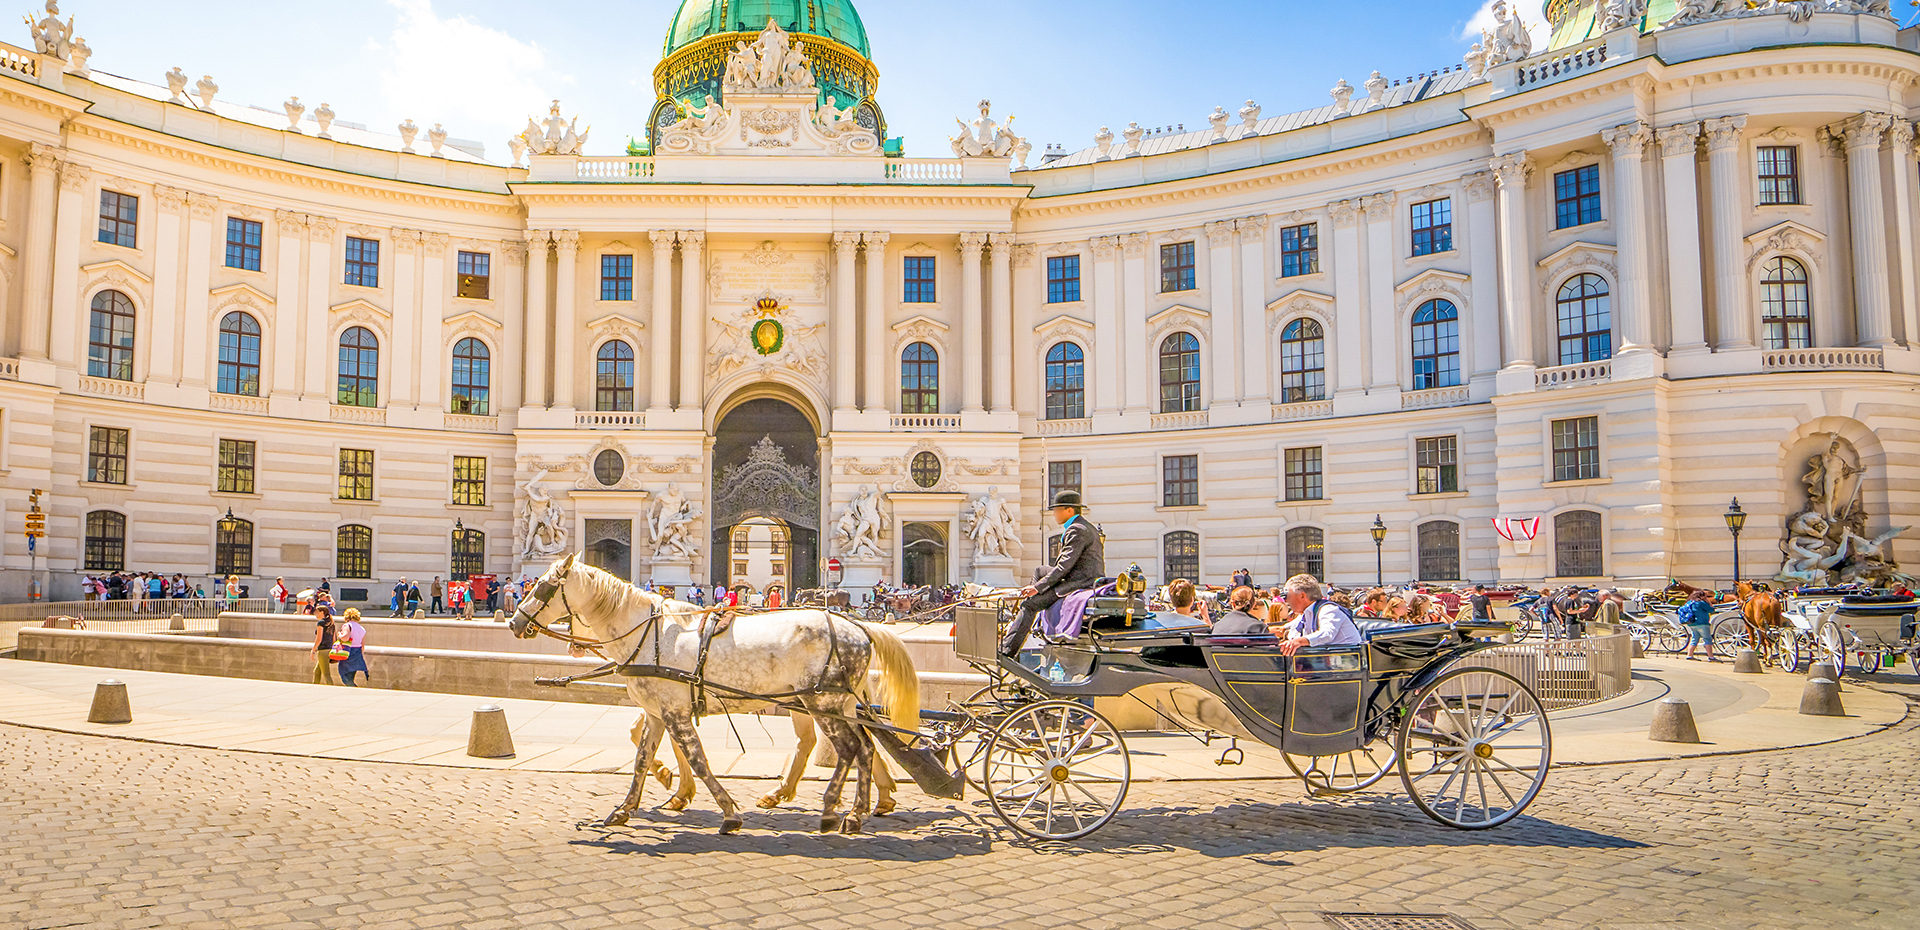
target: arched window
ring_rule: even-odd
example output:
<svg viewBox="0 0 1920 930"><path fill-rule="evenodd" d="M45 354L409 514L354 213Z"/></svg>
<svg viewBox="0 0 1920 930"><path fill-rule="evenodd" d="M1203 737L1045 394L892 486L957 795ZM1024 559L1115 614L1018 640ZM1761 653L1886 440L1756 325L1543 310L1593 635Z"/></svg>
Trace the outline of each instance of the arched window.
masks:
<svg viewBox="0 0 1920 930"><path fill-rule="evenodd" d="M260 396L260 383L261 329L254 317L242 311L232 311L223 316L219 330L218 359L216 391L222 394L250 396Z"/></svg>
<svg viewBox="0 0 1920 930"><path fill-rule="evenodd" d="M122 571L125 567L125 517L116 511L90 511L86 517L86 531L84 543L85 569L91 571Z"/></svg>
<svg viewBox="0 0 1920 930"><path fill-rule="evenodd" d="M1047 352L1045 369L1046 385L1046 420L1085 418L1084 356L1082 348L1071 342L1062 342L1055 345Z"/></svg>
<svg viewBox="0 0 1920 930"><path fill-rule="evenodd" d="M338 384L336 404L340 406L359 407L374 407L378 405L379 346L377 337L367 327L353 326L341 333L339 344Z"/></svg>
<svg viewBox="0 0 1920 930"><path fill-rule="evenodd" d="M1160 379L1160 413L1171 413L1195 411L1200 410L1200 358L1198 341L1191 333L1177 332L1165 338L1159 347Z"/></svg>
<svg viewBox="0 0 1920 930"><path fill-rule="evenodd" d="M216 524L215 575L251 575L253 570L253 556L254 524L241 518L223 517Z"/></svg>
<svg viewBox="0 0 1920 930"><path fill-rule="evenodd" d="M450 578L457 580L466 580L472 575L484 573L485 549L485 535L482 531L474 529L461 529L453 532L451 542Z"/></svg>
<svg viewBox="0 0 1920 930"><path fill-rule="evenodd" d="M631 346L623 340L612 340L602 345L597 353L595 410L612 412L635 410L635 354Z"/></svg>
<svg viewBox="0 0 1920 930"><path fill-rule="evenodd" d="M1419 390L1455 386L1460 383L1459 338L1458 314L1454 305L1445 299L1433 299L1421 304L1413 319L1412 337L1413 355L1413 390Z"/></svg>
<svg viewBox="0 0 1920 930"><path fill-rule="evenodd" d="M935 414L939 412L939 375L938 352L926 342L915 342L904 350L901 357L900 390L901 414Z"/></svg>
<svg viewBox="0 0 1920 930"><path fill-rule="evenodd" d="M1558 365L1578 364L1609 359L1612 354L1612 339L1609 289L1606 281L1598 275L1588 273L1578 275L1565 282L1559 290L1556 302L1558 343Z"/></svg>
<svg viewBox="0 0 1920 930"><path fill-rule="evenodd" d="M372 579L372 531L368 526L351 524L339 527L336 532L336 576L345 579Z"/></svg>
<svg viewBox="0 0 1920 930"><path fill-rule="evenodd" d="M490 350L480 339L469 337L458 341L453 349L451 413L477 416L490 415Z"/></svg>
<svg viewBox="0 0 1920 930"><path fill-rule="evenodd" d="M1555 515L1554 522L1555 571L1560 577L1595 577L1603 574L1601 515L1596 511L1574 510Z"/></svg>
<svg viewBox="0 0 1920 930"><path fill-rule="evenodd" d="M1295 527L1287 530L1285 536L1287 575L1307 574L1319 579L1325 579L1325 551L1323 530L1316 527Z"/></svg>
<svg viewBox="0 0 1920 930"><path fill-rule="evenodd" d="M1325 396L1325 349L1323 328L1316 320L1301 318L1290 323L1282 330L1281 345L1281 403L1295 403L1323 400Z"/></svg>
<svg viewBox="0 0 1920 930"><path fill-rule="evenodd" d="M125 381L133 381L133 343L135 328L135 314L132 302L125 294L115 290L104 290L93 297L90 314L88 376Z"/></svg>
<svg viewBox="0 0 1920 930"><path fill-rule="evenodd" d="M1809 279L1804 266L1793 258L1775 257L1765 265L1761 282L1764 349L1790 349L1811 347Z"/></svg>
<svg viewBox="0 0 1920 930"><path fill-rule="evenodd" d="M1417 529L1418 563L1418 579L1424 581L1451 581L1460 579L1460 535L1459 524L1448 520L1433 520L1419 525Z"/></svg>
<svg viewBox="0 0 1920 930"><path fill-rule="evenodd" d="M1166 534L1163 540L1164 557L1163 561L1164 579L1169 580L1183 578L1196 582L1200 581L1199 548L1199 534L1191 531L1176 531Z"/></svg>

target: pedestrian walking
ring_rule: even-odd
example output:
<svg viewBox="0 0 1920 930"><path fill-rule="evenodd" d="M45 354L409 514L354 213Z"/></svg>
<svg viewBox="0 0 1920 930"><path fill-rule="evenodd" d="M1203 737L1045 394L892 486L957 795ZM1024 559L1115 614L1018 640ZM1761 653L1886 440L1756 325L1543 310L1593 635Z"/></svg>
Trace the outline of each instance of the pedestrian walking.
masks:
<svg viewBox="0 0 1920 930"><path fill-rule="evenodd" d="M1236 588L1241 586L1252 587L1253 583L1252 577L1249 569L1243 567L1234 573L1232 577L1231 586Z"/></svg>
<svg viewBox="0 0 1920 930"><path fill-rule="evenodd" d="M129 596L131 603L131 609L133 613L143 613L143 606L146 598L147 588L143 578L135 577L128 586Z"/></svg>
<svg viewBox="0 0 1920 930"><path fill-rule="evenodd" d="M444 610L443 597L444 590L441 577L436 575L430 585L430 605L429 612L434 615L438 615Z"/></svg>
<svg viewBox="0 0 1920 930"><path fill-rule="evenodd" d="M407 586L406 578L402 577L394 585L390 602L390 616L394 618L401 617Z"/></svg>
<svg viewBox="0 0 1920 930"><path fill-rule="evenodd" d="M270 605L273 613L285 613L289 596L289 592L283 578L276 577L274 586L269 590Z"/></svg>
<svg viewBox="0 0 1920 930"><path fill-rule="evenodd" d="M226 598L228 610L237 610L237 606L242 594L242 589L237 575L229 575L226 584L227 593Z"/></svg>
<svg viewBox="0 0 1920 930"><path fill-rule="evenodd" d="M1473 592L1468 601L1471 608L1471 619L1478 621L1493 621L1493 611L1491 599L1487 594L1485 584L1476 584L1473 588Z"/></svg>
<svg viewBox="0 0 1920 930"><path fill-rule="evenodd" d="M346 642L348 657L338 663L339 675L345 685L358 687L352 678L357 672L363 680L368 678L368 668L364 656L364 648L366 631L361 622L360 612L354 608L348 608L343 615L345 622L338 632L338 636Z"/></svg>
<svg viewBox="0 0 1920 930"><path fill-rule="evenodd" d="M312 684L332 685L334 680L331 671L333 649L336 641L337 633L335 622L327 608L321 607L315 611L316 622L314 643L311 653L315 663L312 672Z"/></svg>
<svg viewBox="0 0 1920 930"><path fill-rule="evenodd" d="M405 597L406 616L410 618L419 612L420 605L422 601L422 594L417 583L410 582L407 586Z"/></svg>
<svg viewBox="0 0 1920 930"><path fill-rule="evenodd" d="M1696 660L1695 647L1705 647L1708 661L1719 662L1718 657L1713 653L1711 630L1711 604L1709 594L1704 591L1695 591L1688 600L1678 611L1678 615L1689 636L1688 644L1685 655L1688 660Z"/></svg>

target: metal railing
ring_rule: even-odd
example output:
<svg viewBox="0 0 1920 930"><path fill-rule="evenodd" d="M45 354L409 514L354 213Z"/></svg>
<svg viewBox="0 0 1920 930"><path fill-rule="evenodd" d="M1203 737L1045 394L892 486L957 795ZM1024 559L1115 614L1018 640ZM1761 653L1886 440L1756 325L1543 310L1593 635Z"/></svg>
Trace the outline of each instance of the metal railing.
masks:
<svg viewBox="0 0 1920 930"><path fill-rule="evenodd" d="M1631 638L1624 632L1574 639L1551 639L1500 646L1468 656L1458 664L1501 670L1517 676L1533 690L1545 709L1552 711L1596 703L1624 694L1631 689Z"/></svg>
<svg viewBox="0 0 1920 930"><path fill-rule="evenodd" d="M37 624L49 617L71 616L83 618L91 629L100 624L157 624L152 631L165 631L172 614L179 613L185 618L211 620L229 609L241 612L265 612L271 610L271 602L265 598L245 598L230 603L223 598L150 599L139 602L140 610L136 612L134 600L32 602L0 605L0 622L30 621ZM151 631L131 626L114 625L110 629L123 632Z"/></svg>

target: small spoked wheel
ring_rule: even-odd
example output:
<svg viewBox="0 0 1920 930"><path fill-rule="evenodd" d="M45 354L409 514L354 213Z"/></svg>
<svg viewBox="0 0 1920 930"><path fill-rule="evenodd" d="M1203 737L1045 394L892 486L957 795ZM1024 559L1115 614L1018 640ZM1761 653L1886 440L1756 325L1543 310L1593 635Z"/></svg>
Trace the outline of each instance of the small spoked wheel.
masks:
<svg viewBox="0 0 1920 930"><path fill-rule="evenodd" d="M1307 785L1310 794L1318 795L1324 793L1340 794L1360 791L1372 786L1394 769L1397 758L1391 743L1375 742L1349 752L1331 755L1305 756L1288 753L1283 754L1286 765Z"/></svg>
<svg viewBox="0 0 1920 930"><path fill-rule="evenodd" d="M1401 725L1398 742L1398 767L1409 797L1433 820L1458 829L1476 830L1498 826L1518 816L1538 794L1550 767L1551 741L1546 712L1535 696L1518 678L1498 670L1467 667L1448 671L1417 692Z"/></svg>
<svg viewBox="0 0 1920 930"><path fill-rule="evenodd" d="M1797 628L1789 627L1781 632L1780 637L1779 652L1777 658L1779 667L1785 672L1793 673L1798 671L1802 663L1802 651L1805 647L1805 637Z"/></svg>
<svg viewBox="0 0 1920 930"><path fill-rule="evenodd" d="M1071 840L1089 835L1112 819L1123 803L1131 777L1126 748L1118 730L1100 714L1074 701L1048 701L1027 706L1011 714L990 737L984 751L985 790L996 814L1018 833L1040 840Z"/></svg>
<svg viewBox="0 0 1920 930"><path fill-rule="evenodd" d="M1877 673L1881 669L1883 662L1883 656L1879 651L1869 650L1857 652L1857 668L1860 673L1869 675Z"/></svg>
<svg viewBox="0 0 1920 930"><path fill-rule="evenodd" d="M1725 618L1714 624L1711 631L1712 653L1723 657L1736 658L1740 650L1755 648L1749 629L1744 620L1739 618Z"/></svg>
<svg viewBox="0 0 1920 930"><path fill-rule="evenodd" d="M1816 661L1825 661L1831 663L1837 678L1845 673L1847 666L1847 636L1838 623L1828 619L1819 626L1813 651Z"/></svg>

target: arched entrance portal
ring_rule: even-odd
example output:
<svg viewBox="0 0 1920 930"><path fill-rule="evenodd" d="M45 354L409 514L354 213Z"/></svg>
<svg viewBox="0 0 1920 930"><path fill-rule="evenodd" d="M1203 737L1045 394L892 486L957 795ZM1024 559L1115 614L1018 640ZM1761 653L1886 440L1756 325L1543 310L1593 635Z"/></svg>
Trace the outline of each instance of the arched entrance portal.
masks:
<svg viewBox="0 0 1920 930"><path fill-rule="evenodd" d="M784 537L786 584L791 589L818 587L821 501L818 434L808 417L785 400L762 396L741 403L727 411L715 427L713 453L713 534L710 584L728 584L734 581L736 530L746 526L749 540L757 533L751 527L759 525L770 543L774 535L764 527L768 523L777 524Z"/></svg>

